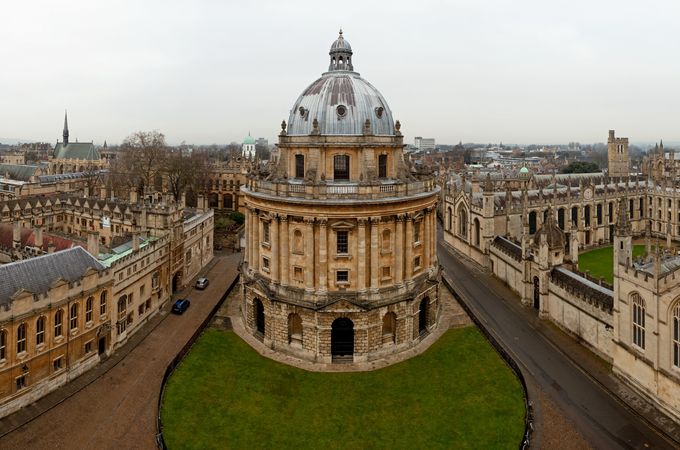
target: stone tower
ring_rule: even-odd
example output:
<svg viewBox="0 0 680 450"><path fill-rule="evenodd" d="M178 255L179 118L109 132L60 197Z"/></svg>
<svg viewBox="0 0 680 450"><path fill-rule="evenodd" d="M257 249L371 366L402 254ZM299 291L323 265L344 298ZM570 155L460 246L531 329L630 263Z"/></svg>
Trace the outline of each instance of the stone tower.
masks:
<svg viewBox="0 0 680 450"><path fill-rule="evenodd" d="M630 265L632 262L632 231L626 207L627 202L625 197L619 200L618 209L618 216L616 225L614 231L614 265L615 263L614 273L618 273L618 265Z"/></svg>
<svg viewBox="0 0 680 450"><path fill-rule="evenodd" d="M608 143L608 176L615 179L628 177L630 173L629 156L628 146L629 142L628 138L619 138L615 137L615 130L609 130Z"/></svg>
<svg viewBox="0 0 680 450"><path fill-rule="evenodd" d="M435 212L440 190L431 174L417 171L405 162L403 136L386 101L378 90L354 72L351 47L341 34L330 48L330 69L303 91L291 109L288 124L282 123L278 146L280 154L276 163L251 172L243 190L246 207L246 250L242 269L242 316L246 330L275 350L320 363L365 361L410 349L437 326L440 311Z"/></svg>

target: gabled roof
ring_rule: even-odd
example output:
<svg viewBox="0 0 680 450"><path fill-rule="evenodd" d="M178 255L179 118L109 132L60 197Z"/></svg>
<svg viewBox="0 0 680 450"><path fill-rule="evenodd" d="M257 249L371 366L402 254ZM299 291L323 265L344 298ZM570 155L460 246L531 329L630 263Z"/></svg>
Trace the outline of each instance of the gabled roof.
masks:
<svg viewBox="0 0 680 450"><path fill-rule="evenodd" d="M66 159L89 160L99 160L101 157L99 150L91 143L69 143L65 145L62 143L57 143L54 150L54 159Z"/></svg>
<svg viewBox="0 0 680 450"><path fill-rule="evenodd" d="M0 266L0 305L10 305L15 294L23 290L33 293L38 294L47 292L52 284L60 279L68 282L72 282L82 279L89 269L93 269L97 271L102 271L106 268L80 246L71 249L11 263Z"/></svg>

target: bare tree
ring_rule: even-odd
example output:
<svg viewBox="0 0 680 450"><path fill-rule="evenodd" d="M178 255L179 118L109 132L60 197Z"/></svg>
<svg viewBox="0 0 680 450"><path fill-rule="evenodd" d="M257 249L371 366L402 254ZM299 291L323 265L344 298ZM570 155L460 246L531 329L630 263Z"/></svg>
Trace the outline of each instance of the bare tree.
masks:
<svg viewBox="0 0 680 450"><path fill-rule="evenodd" d="M189 156L183 156L181 152L177 151L175 152L169 152L165 155L162 166L163 174L167 182L168 188L173 195L175 200L179 200L181 194L187 190L195 192L202 190L207 178L208 165L207 162L207 154L200 152L194 152Z"/></svg>
<svg viewBox="0 0 680 450"><path fill-rule="evenodd" d="M122 178L116 183L122 183L132 189L136 189L141 195L147 189L155 185L157 176L162 172L163 160L166 155L167 149L164 135L156 130L148 132L138 131L127 137L121 146L120 152L112 171L114 175Z"/></svg>

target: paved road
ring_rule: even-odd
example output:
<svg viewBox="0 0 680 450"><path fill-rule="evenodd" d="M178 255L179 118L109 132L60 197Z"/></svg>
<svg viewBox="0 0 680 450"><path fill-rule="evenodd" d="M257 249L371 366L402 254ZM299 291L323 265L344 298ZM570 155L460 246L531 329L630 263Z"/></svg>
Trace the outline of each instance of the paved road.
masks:
<svg viewBox="0 0 680 450"><path fill-rule="evenodd" d="M536 328L526 316L532 310L520 307L516 296L494 283L492 277L474 268L470 262L459 258L444 244L440 229L439 235L438 254L446 276L454 282L454 286L469 303L478 317L510 351L520 365L528 383L535 382L577 427L589 444L596 448L606 449L617 448L674 448L639 418L619 403L606 391L585 374L568 358L554 347ZM569 448L569 444L565 442L565 448Z"/></svg>
<svg viewBox="0 0 680 450"><path fill-rule="evenodd" d="M196 291L189 288L179 295L187 294L192 301L191 307L181 316L169 315L121 362L97 380L49 411L0 439L0 449L155 449L155 444L157 400L162 378L168 364L185 344L209 313L236 276L239 254L217 256L216 264L207 272L211 282L206 291Z"/></svg>

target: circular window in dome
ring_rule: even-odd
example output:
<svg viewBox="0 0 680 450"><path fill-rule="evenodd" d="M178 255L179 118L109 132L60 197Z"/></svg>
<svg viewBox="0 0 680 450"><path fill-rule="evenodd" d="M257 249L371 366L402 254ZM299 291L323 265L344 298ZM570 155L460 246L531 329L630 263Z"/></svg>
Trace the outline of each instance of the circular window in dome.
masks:
<svg viewBox="0 0 680 450"><path fill-rule="evenodd" d="M375 113L376 115L379 119L383 117L384 112L384 108L382 107L376 107L375 109Z"/></svg>
<svg viewBox="0 0 680 450"><path fill-rule="evenodd" d="M339 118L342 118L346 116L347 112L347 108L343 105L339 105L336 109L336 112Z"/></svg>

